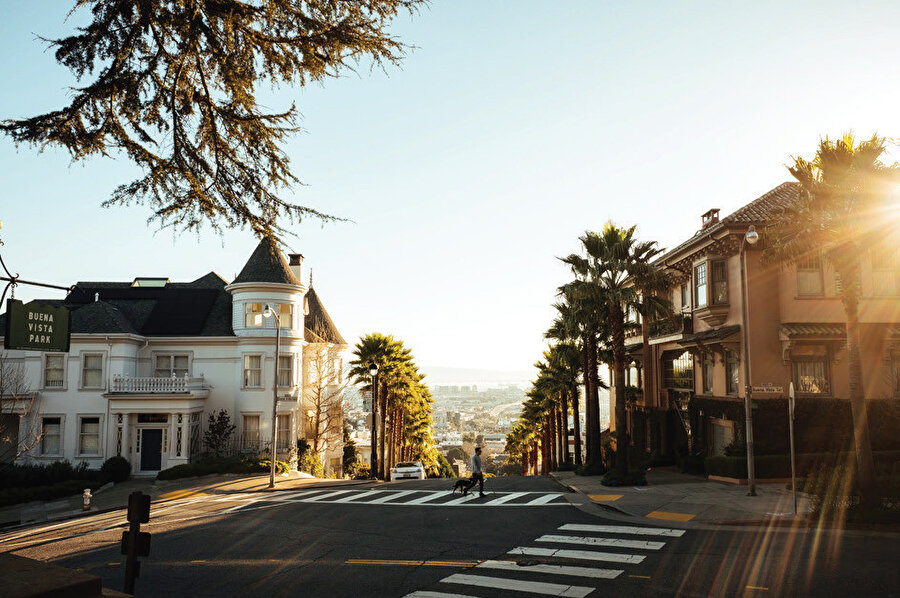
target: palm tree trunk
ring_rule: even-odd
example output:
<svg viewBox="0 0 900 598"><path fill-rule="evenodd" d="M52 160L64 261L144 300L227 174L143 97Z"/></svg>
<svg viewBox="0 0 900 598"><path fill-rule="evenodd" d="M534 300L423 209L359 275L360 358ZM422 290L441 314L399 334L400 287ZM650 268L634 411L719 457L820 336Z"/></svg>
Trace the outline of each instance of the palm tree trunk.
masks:
<svg viewBox="0 0 900 598"><path fill-rule="evenodd" d="M641 326L642 340L642 377L642 402L645 407L652 407L655 402L655 397L650 396L652 369L652 351L649 345L649 324L646 318L642 318Z"/></svg>
<svg viewBox="0 0 900 598"><path fill-rule="evenodd" d="M379 410L381 417L379 424L378 453L378 462L377 466L379 479L385 480L385 438L387 411L387 385L382 381L379 396Z"/></svg>
<svg viewBox="0 0 900 598"><path fill-rule="evenodd" d="M580 399L577 387L576 385L572 398L573 424L574 428L573 432L574 438L574 465L579 467L582 463L581 431L580 416Z"/></svg>
<svg viewBox="0 0 900 598"><path fill-rule="evenodd" d="M625 388L625 357L624 334L624 316L620 306L614 302L610 302L609 312L611 328L615 384L614 383L615 401L616 445L616 470L624 477L628 471L628 452L629 438L627 428L627 416L624 392Z"/></svg>
<svg viewBox="0 0 900 598"><path fill-rule="evenodd" d="M539 449L538 440L537 438L532 442L531 457L531 467L532 475L537 475L538 471L538 453Z"/></svg>
<svg viewBox="0 0 900 598"><path fill-rule="evenodd" d="M850 403L854 432L854 440L856 451L859 489L863 504L872 505L876 499L874 495L875 481L874 462L864 392L860 353L858 301L859 283L859 271L856 267L842 269L841 279L844 284L842 300L847 320L847 341L849 376Z"/></svg>
<svg viewBox="0 0 900 598"><path fill-rule="evenodd" d="M564 389L560 394L561 412L562 443L563 449L561 460L564 463L571 463L571 460L569 452L568 417L568 400L567 393Z"/></svg>
<svg viewBox="0 0 900 598"><path fill-rule="evenodd" d="M588 354L587 377L590 382L589 387L589 394L586 401L588 405L589 417L587 424L589 436L588 441L587 465L597 467L602 464L600 435L599 406L599 380L598 373L597 340L595 334L589 334L588 339Z"/></svg>
<svg viewBox="0 0 900 598"><path fill-rule="evenodd" d="M549 425L547 424L546 417L542 428L541 441L542 458L541 469L541 475L548 475L551 464L549 436Z"/></svg>

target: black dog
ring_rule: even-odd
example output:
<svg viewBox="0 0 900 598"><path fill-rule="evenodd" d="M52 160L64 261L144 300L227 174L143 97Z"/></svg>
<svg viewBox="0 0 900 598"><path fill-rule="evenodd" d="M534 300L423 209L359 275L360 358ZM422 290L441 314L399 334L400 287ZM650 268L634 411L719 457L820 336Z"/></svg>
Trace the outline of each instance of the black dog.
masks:
<svg viewBox="0 0 900 598"><path fill-rule="evenodd" d="M470 479L466 478L459 478L455 483L452 492L460 491L465 494L471 488L472 484Z"/></svg>

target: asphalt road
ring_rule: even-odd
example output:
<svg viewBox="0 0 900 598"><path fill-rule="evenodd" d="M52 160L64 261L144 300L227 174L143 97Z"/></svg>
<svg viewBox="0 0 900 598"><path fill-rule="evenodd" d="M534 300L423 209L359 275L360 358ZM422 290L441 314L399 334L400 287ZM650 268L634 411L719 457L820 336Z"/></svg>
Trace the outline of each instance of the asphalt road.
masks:
<svg viewBox="0 0 900 598"><path fill-rule="evenodd" d="M442 596L502 597L551 595L562 596L900 596L900 534L777 529L700 528L612 514L545 478L501 478L487 481L487 497L450 495L446 479L265 494L177 496L153 506L151 522L143 528L152 533L151 556L143 560L137 596L261 596L438 598ZM118 543L125 524L123 511L12 532L0 535L0 549L100 575L108 588L122 589L124 566Z"/></svg>

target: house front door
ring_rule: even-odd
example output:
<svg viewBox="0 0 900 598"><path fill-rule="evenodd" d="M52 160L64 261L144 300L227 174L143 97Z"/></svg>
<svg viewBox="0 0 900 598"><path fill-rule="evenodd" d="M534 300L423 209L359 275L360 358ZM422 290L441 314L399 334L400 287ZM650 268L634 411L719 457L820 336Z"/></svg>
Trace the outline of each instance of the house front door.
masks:
<svg viewBox="0 0 900 598"><path fill-rule="evenodd" d="M140 462L142 471L159 471L161 468L161 454L163 429L146 428L141 430L141 451Z"/></svg>

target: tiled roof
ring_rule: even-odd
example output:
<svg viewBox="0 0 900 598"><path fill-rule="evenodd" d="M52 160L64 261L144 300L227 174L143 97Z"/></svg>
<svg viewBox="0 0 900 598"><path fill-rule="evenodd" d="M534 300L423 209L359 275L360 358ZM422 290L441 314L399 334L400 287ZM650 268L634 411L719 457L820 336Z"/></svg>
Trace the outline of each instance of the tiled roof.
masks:
<svg viewBox="0 0 900 598"><path fill-rule="evenodd" d="M845 337L845 327L843 323L783 323L780 327L781 334L789 338L804 337Z"/></svg>
<svg viewBox="0 0 900 598"><path fill-rule="evenodd" d="M232 284L252 282L273 283L280 283L301 286L300 282L293 274L288 263L283 254L271 240L263 239L252 254L242 270L234 280Z"/></svg>
<svg viewBox="0 0 900 598"><path fill-rule="evenodd" d="M688 346L700 343L710 343L716 341L723 340L739 332L740 330L740 325L730 325L693 334L685 337L677 342L683 346Z"/></svg>
<svg viewBox="0 0 900 598"><path fill-rule="evenodd" d="M671 256L679 253L704 237L709 233L724 228L728 225L757 224L762 225L777 215L782 209L791 205L798 198L799 184L792 182L785 182L723 218L717 223L704 229L699 230L691 237L674 248L666 252L653 262L657 264L664 262Z"/></svg>
<svg viewBox="0 0 900 598"><path fill-rule="evenodd" d="M304 319L305 335L306 342L322 342L336 344L347 344L337 329L318 297L313 288L310 288L306 294L306 299L308 311Z"/></svg>
<svg viewBox="0 0 900 598"><path fill-rule="evenodd" d="M137 330L118 308L104 301L98 301L73 309L71 316L71 333L90 333L99 332L115 334L120 333L137 334Z"/></svg>

